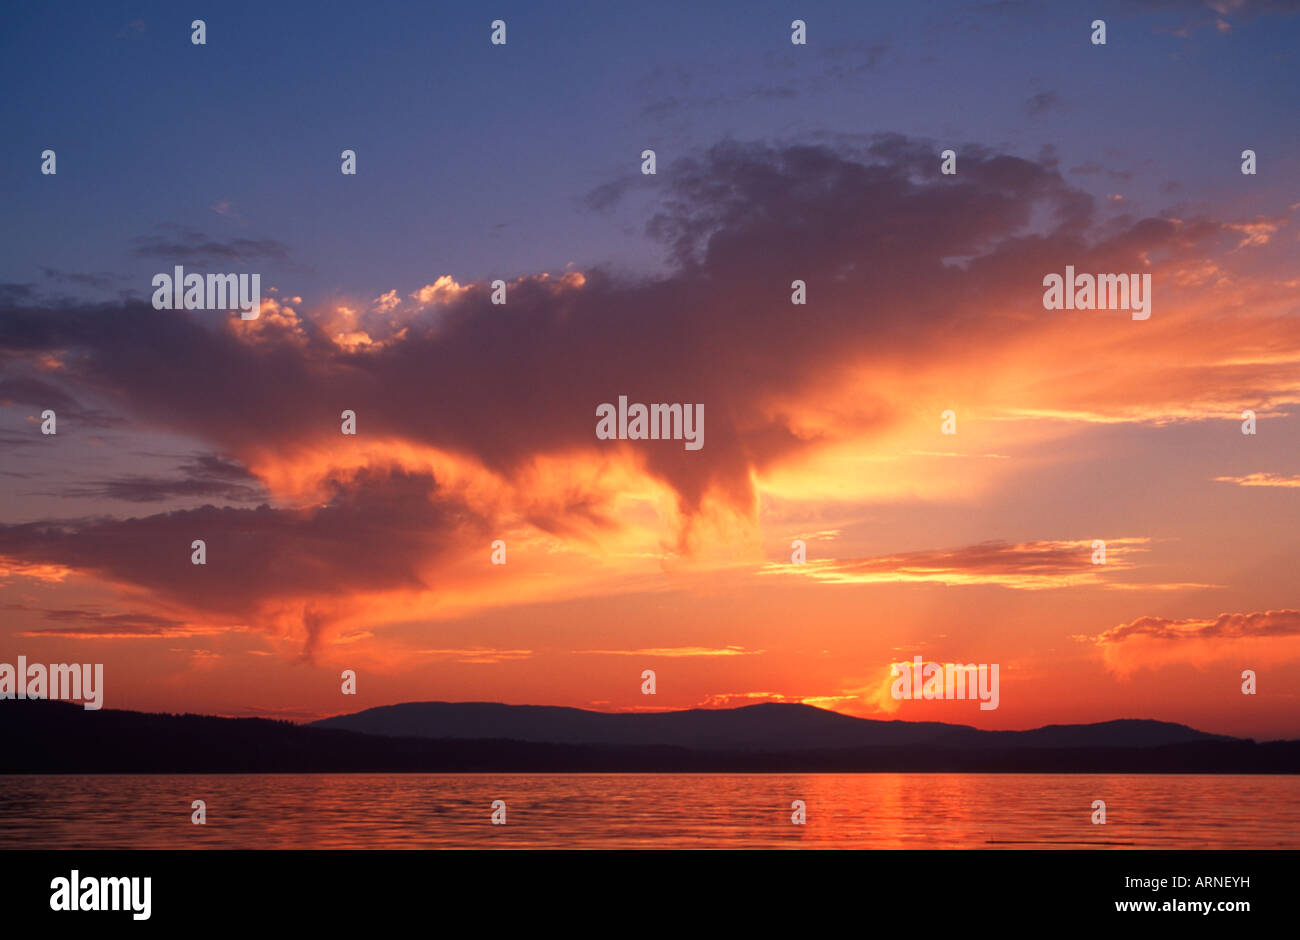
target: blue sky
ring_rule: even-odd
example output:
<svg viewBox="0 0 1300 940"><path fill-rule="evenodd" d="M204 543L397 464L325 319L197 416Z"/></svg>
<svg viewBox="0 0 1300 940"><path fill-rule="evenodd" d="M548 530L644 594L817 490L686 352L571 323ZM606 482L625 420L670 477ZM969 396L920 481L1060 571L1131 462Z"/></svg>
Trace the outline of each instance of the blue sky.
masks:
<svg viewBox="0 0 1300 940"><path fill-rule="evenodd" d="M1258 151L1263 168L1297 170L1297 16L1230 17L1230 31L1201 3L1152 4L1155 12L1131 16L1133 5L989 4L747 3L745 15L704 4L497 4L489 14L480 5L69 3L25 6L10 13L0 51L5 215L0 280L83 296L144 288L159 262L135 255L136 241L188 232L219 242L274 243L284 256L258 259L270 282L308 299L413 290L445 273L462 281L597 264L654 271L664 252L644 235L643 212L594 212L585 199L595 187L638 174L640 151L655 148L662 168L722 139L792 141L893 131L958 148L972 141L1032 158L1053 146L1073 182L1099 196L1122 192L1125 212L1204 208L1230 200L1246 215L1276 204L1232 170L1246 145ZM1108 19L1108 45L1091 46L1088 23L1097 15ZM499 16L509 24L506 47L489 45L489 22ZM39 153L48 146L58 153L58 176L39 175ZM791 46L789 22L798 16L808 23L808 46ZM358 153L358 176L339 174L339 153L349 147ZM206 18L208 45L190 44L189 22ZM109 276L78 285L67 274Z"/></svg>

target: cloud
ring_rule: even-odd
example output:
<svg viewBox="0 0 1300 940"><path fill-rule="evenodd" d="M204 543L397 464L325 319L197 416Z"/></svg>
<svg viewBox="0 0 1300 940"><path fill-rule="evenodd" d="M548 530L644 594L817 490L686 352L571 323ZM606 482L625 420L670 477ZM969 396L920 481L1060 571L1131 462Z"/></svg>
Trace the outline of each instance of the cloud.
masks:
<svg viewBox="0 0 1300 940"><path fill-rule="evenodd" d="M1108 630L1093 639L1099 645L1117 644L1137 636L1144 636L1161 640L1182 641L1210 638L1229 638L1275 636L1300 636L1300 611L1286 609L1245 614L1237 613L1225 613L1212 620L1173 620L1157 617L1144 617Z"/></svg>
<svg viewBox="0 0 1300 940"><path fill-rule="evenodd" d="M934 582L949 585L993 585L1022 590L1038 590L1104 583L1108 574L1137 567L1127 557L1130 552L1146 551L1147 538L1106 539L1107 560L1104 565L1092 563L1092 541L1037 541L1013 544L1001 541L989 541L956 549L928 550L865 558L812 561L799 565L773 564L766 567L766 573L796 575L832 583Z"/></svg>
<svg viewBox="0 0 1300 940"><path fill-rule="evenodd" d="M127 476L93 482L89 485L70 487L60 491L60 495L82 498L100 497L139 503L156 502L176 498L218 499L233 502L265 501L267 495L256 478L240 465L215 455L199 455L177 469L183 476L179 478L169 478L142 476Z"/></svg>
<svg viewBox="0 0 1300 940"><path fill-rule="evenodd" d="M1214 482L1232 483L1239 486L1254 487L1270 487L1293 488L1300 487L1300 475L1285 475L1263 472L1257 472L1241 476L1226 476L1213 478Z"/></svg>
<svg viewBox="0 0 1300 940"><path fill-rule="evenodd" d="M457 283L451 275L442 275L433 282L422 287L410 295L412 300L423 306L434 304L449 304L465 296L469 291L469 287ZM395 292L391 291L377 300L381 310L395 306Z"/></svg>
<svg viewBox="0 0 1300 940"><path fill-rule="evenodd" d="M381 313L388 313L401 305L401 300L395 288L390 290L373 299L371 302L375 310Z"/></svg>
<svg viewBox="0 0 1300 940"><path fill-rule="evenodd" d="M159 226L167 230L166 234L138 236L132 239L133 253L139 257L155 258L177 264L215 264L267 260L282 260L290 255L287 246L274 239L252 239L240 237L223 241L211 238L197 231L168 226Z"/></svg>
<svg viewBox="0 0 1300 940"><path fill-rule="evenodd" d="M765 653L763 649L748 649L738 646L728 646L720 648L700 647L655 648L621 650L574 650L578 654L671 658L722 657L757 655Z"/></svg>
<svg viewBox="0 0 1300 940"><path fill-rule="evenodd" d="M301 639L305 656L312 656L322 640L340 633L347 614L377 594L428 591L431 564L468 542L486 545L483 523L455 501L441 497L432 476L373 468L332 478L332 499L325 505L278 509L263 505L254 509L205 507L130 519L99 519L68 523L46 522L0 526L0 569L11 557L25 564L68 568L126 588L140 589L155 602L204 613L213 622L293 635ZM206 542L206 565L191 564L191 541L198 538Z"/></svg>
<svg viewBox="0 0 1300 940"><path fill-rule="evenodd" d="M20 368L15 368L11 377L0 379L0 406L29 405L41 412L47 409L54 410L58 419L63 420L71 419L86 427L105 428L120 426L124 421L121 417L98 409L85 407L56 383L27 374Z"/></svg>
<svg viewBox="0 0 1300 940"><path fill-rule="evenodd" d="M1268 244L1279 229L1288 224L1290 217L1283 215L1268 217L1261 216L1247 222L1229 224L1227 228L1231 231L1241 233L1242 237L1237 246L1239 248L1256 247Z"/></svg>
<svg viewBox="0 0 1300 940"><path fill-rule="evenodd" d="M1223 613L1212 619L1172 619L1155 616L1145 616L1107 630L1096 636L1075 638L1090 642L1101 649L1108 668L1125 676L1141 669L1157 668L1174 663L1187 663L1201 667L1224 660L1235 661L1247 667L1253 663L1276 663L1300 659L1300 610L1282 609L1247 613Z"/></svg>
<svg viewBox="0 0 1300 940"><path fill-rule="evenodd" d="M110 613L89 609L52 609L41 611L43 618L59 625L54 627L25 630L17 635L27 637L54 637L68 639L93 639L97 640L130 639L183 638L219 634L229 632L225 626L207 627L189 624L183 621L138 612L126 613Z"/></svg>
<svg viewBox="0 0 1300 940"><path fill-rule="evenodd" d="M780 488L780 475L840 448L891 456L876 477L851 481L858 500L879 499L903 482L921 497L950 491L950 469L923 477L920 452L998 455L1024 422L1137 423L1216 419L1248 402L1262 411L1300 401L1300 326L1284 313L1295 291L1266 277L1236 278L1243 220L1166 217L1099 223L1096 199L1067 182L1050 154L1034 159L963 145L958 177L942 177L934 144L892 133L806 145L727 141L661 167L646 228L671 260L668 274L644 279L604 269L520 275L507 284L507 304L492 304L490 285L432 271L425 282L312 309L267 291L259 320L154 310L148 303L39 302L20 289L0 305L0 364L30 366L8 390L30 398L56 388L70 401L105 401L138 432L180 435L250 473L270 496L262 507L204 507L146 517L0 526L0 551L12 566L61 566L222 622L305 636L308 651L350 627L444 604L486 577L466 560L506 529L537 546L536 558L591 545L581 569L553 567L527 586L485 589L481 603L581 588L605 557L689 558L709 533L755 522L762 494ZM1039 587L1104 580L1075 542L982 546L808 565L804 576L844 580L915 580ZM1084 271L1152 271L1154 311L1135 343L1133 321L1106 311L1043 311L1041 278L1069 263ZM596 406L622 395L633 401L703 403L706 445L696 453L669 441L597 441ZM217 241L180 229L137 242L138 252L179 262L206 256L225 261L284 254L277 242ZM98 482L100 495L230 497L242 481L188 472L194 483L132 477ZM956 395L963 420L986 419L978 447L937 445L938 413ZM963 462L971 485L1013 472L1017 459ZM611 210L632 193L632 183L602 187L592 200ZM804 499L823 479L806 471L784 487ZM39 361L59 361L58 385L34 386ZM187 546L199 536L209 541L209 565L191 567ZM790 304L792 279L808 283L808 307ZM343 410L356 412L358 435L339 434Z"/></svg>
<svg viewBox="0 0 1300 940"><path fill-rule="evenodd" d="M423 649L413 650L412 654L430 657L436 661L449 661L468 664L495 664L532 658L535 651L524 649L497 649L474 647L466 649Z"/></svg>
<svg viewBox="0 0 1300 940"><path fill-rule="evenodd" d="M197 436L263 474L265 463L340 444L326 415L350 409L364 415L366 435L452 452L508 477L541 455L618 455L676 491L684 518L695 516L710 495L746 512L754 506L754 475L831 440L883 430L903 417L897 389L883 381L856 388L828 386L892 362L913 364L917 392L939 371L954 375L1025 347L1016 364L1051 375L1051 359L1026 347L1070 330L1070 317L1043 315L1041 276L1069 259L1092 270L1141 269L1141 255L1195 253L1225 229L1217 223L1147 219L1092 246L1079 237L1094 214L1093 202L1045 164L967 148L959 181L941 179L931 147L896 135L881 135L856 154L834 148L727 143L673 166L669 195L649 225L678 265L666 279L629 281L600 270L554 278L540 273L512 281L507 305L492 305L487 284L461 284L444 275L411 295L438 308L401 317L380 297L377 324L353 315L340 330L337 309L213 325L183 311L155 311L146 305L7 309L0 327L0 354L71 349L79 357L68 377L116 399L135 419L158 428ZM1295 379L1243 367L1234 381L1215 383L1215 363L1184 371L1177 389L1144 359L1137 389L1112 372L1020 400L1056 399L1057 407L1023 413L1073 416L1071 396L1121 411L1119 419L1181 397L1186 387L1295 394ZM636 400L705 403L707 443L697 455L667 446L633 447L594 440L594 409L622 393ZM819 327L807 330L789 303L789 282L796 273L811 285ZM1114 349L1105 330L1081 338L1109 351L1108 370L1140 367L1132 350ZM829 406L828 420L809 424L799 405L814 398ZM843 414L828 392L856 402ZM972 258L964 268L945 263L951 256Z"/></svg>

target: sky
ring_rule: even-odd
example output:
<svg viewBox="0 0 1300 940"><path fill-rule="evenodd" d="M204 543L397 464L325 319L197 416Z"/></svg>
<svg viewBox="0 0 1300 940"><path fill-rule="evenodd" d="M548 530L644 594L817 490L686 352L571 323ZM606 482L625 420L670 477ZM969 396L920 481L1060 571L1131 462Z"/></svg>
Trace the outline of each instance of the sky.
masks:
<svg viewBox="0 0 1300 940"><path fill-rule="evenodd" d="M1300 221L1300 3L1227 1L1067 4L990 3L563 4L217 4L196 13L165 3L36 4L10 12L0 43L0 490L0 662L103 662L106 707L308 719L407 700L496 701L631 711L798 701L869 718L951 721L994 729L1150 717L1253 738L1300 737L1300 465ZM152 278L174 269L261 274L261 314L154 309ZM704 445L597 438L596 407L619 399L704 405ZM891 662L999 663L1000 705L892 698ZM1077 271L1151 274L1151 312L1044 309L1043 277ZM191 564L191 540L205 540L206 565ZM806 22L807 44L791 44L793 19ZM344 669L357 673L355 696L340 693ZM196 16L205 18L206 45L190 42ZM656 695L642 694L642 670L655 670ZM355 412L357 434L341 434L342 411Z"/></svg>

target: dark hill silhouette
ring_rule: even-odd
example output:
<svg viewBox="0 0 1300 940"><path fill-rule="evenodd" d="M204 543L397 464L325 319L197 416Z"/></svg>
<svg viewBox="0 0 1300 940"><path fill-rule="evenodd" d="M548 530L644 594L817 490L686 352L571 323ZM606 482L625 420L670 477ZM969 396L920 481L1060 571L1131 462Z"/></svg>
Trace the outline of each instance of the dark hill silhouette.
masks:
<svg viewBox="0 0 1300 940"><path fill-rule="evenodd" d="M557 743L492 737L487 726L472 727L475 738L389 736L263 719L139 713L113 710L87 711L69 702L0 701L0 773L183 773L430 772L562 773L583 772L929 772L1300 773L1300 741L1264 743L1205 735L1179 725L1141 721L1051 727L1028 732L983 732L957 725L868 722L801 706L757 706L732 710L610 717L683 721L704 742L727 727L750 728L746 747L680 746L657 743ZM886 744L831 746L797 737L812 728L873 730L894 738ZM800 746L754 746L764 724ZM583 723L598 714L559 708L562 716ZM506 706L469 706L489 715ZM661 734L655 722L633 724ZM945 742L949 734L962 741L956 747Z"/></svg>
<svg viewBox="0 0 1300 940"><path fill-rule="evenodd" d="M655 713L605 713L565 707L467 703L424 702L383 706L313 722L311 726L383 735L454 739L503 738L533 742L635 746L673 746L711 750L770 750L793 751L863 747L901 747L935 744L946 748L1097 747L1143 747L1227 739L1178 724L1148 720L1122 720L1086 725L1052 725L1030 731L989 732L958 724L863 719L801 704L766 703L730 709L700 709Z"/></svg>
<svg viewBox="0 0 1300 940"><path fill-rule="evenodd" d="M1183 724L1146 719L1119 719L1089 724L1049 725L1027 731L978 731L975 739L963 735L955 742L941 736L935 743L945 746L973 744L982 747L1149 747L1204 741L1220 741L1243 740L1199 731Z"/></svg>

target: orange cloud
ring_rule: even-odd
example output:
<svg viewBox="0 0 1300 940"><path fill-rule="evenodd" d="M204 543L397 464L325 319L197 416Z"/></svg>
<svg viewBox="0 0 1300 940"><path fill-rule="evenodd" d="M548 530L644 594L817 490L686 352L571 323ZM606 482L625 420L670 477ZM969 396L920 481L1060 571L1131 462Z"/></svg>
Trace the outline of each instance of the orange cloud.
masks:
<svg viewBox="0 0 1300 940"><path fill-rule="evenodd" d="M767 652L762 649L747 649L736 645L719 648L697 647L657 648L622 650L574 650L575 654L633 656L643 657L682 658L759 655Z"/></svg>
<svg viewBox="0 0 1300 940"><path fill-rule="evenodd" d="M1234 477L1230 476L1212 478L1217 482L1231 483L1239 486L1258 487L1274 487L1291 488L1300 487L1300 475L1293 475L1287 476L1264 472L1257 472L1241 476Z"/></svg>
<svg viewBox="0 0 1300 940"><path fill-rule="evenodd" d="M1300 659L1300 610L1283 609L1248 613L1223 613L1212 619L1174 619L1146 616L1112 628L1092 637L1075 637L1090 642L1101 648L1107 667L1124 677L1136 671L1180 663L1204 667L1214 662L1237 661L1243 665L1284 662Z"/></svg>
<svg viewBox="0 0 1300 940"><path fill-rule="evenodd" d="M469 664L493 664L509 661L514 661L532 658L534 651L525 649L494 649L479 647L464 649L418 649L410 652L418 655L430 657L437 661L450 661Z"/></svg>
<svg viewBox="0 0 1300 940"><path fill-rule="evenodd" d="M1147 538L1106 539L1107 560L1105 564L1092 564L1092 540L1066 541L1040 541L1015 544L992 541L957 549L920 551L868 558L814 561L799 565L769 564L763 569L766 574L792 574L832 583L936 582L951 585L991 584L1021 590L1041 590L1092 584L1105 584L1105 576L1112 572L1134 569L1135 564L1127 558L1130 552L1146 551Z"/></svg>

